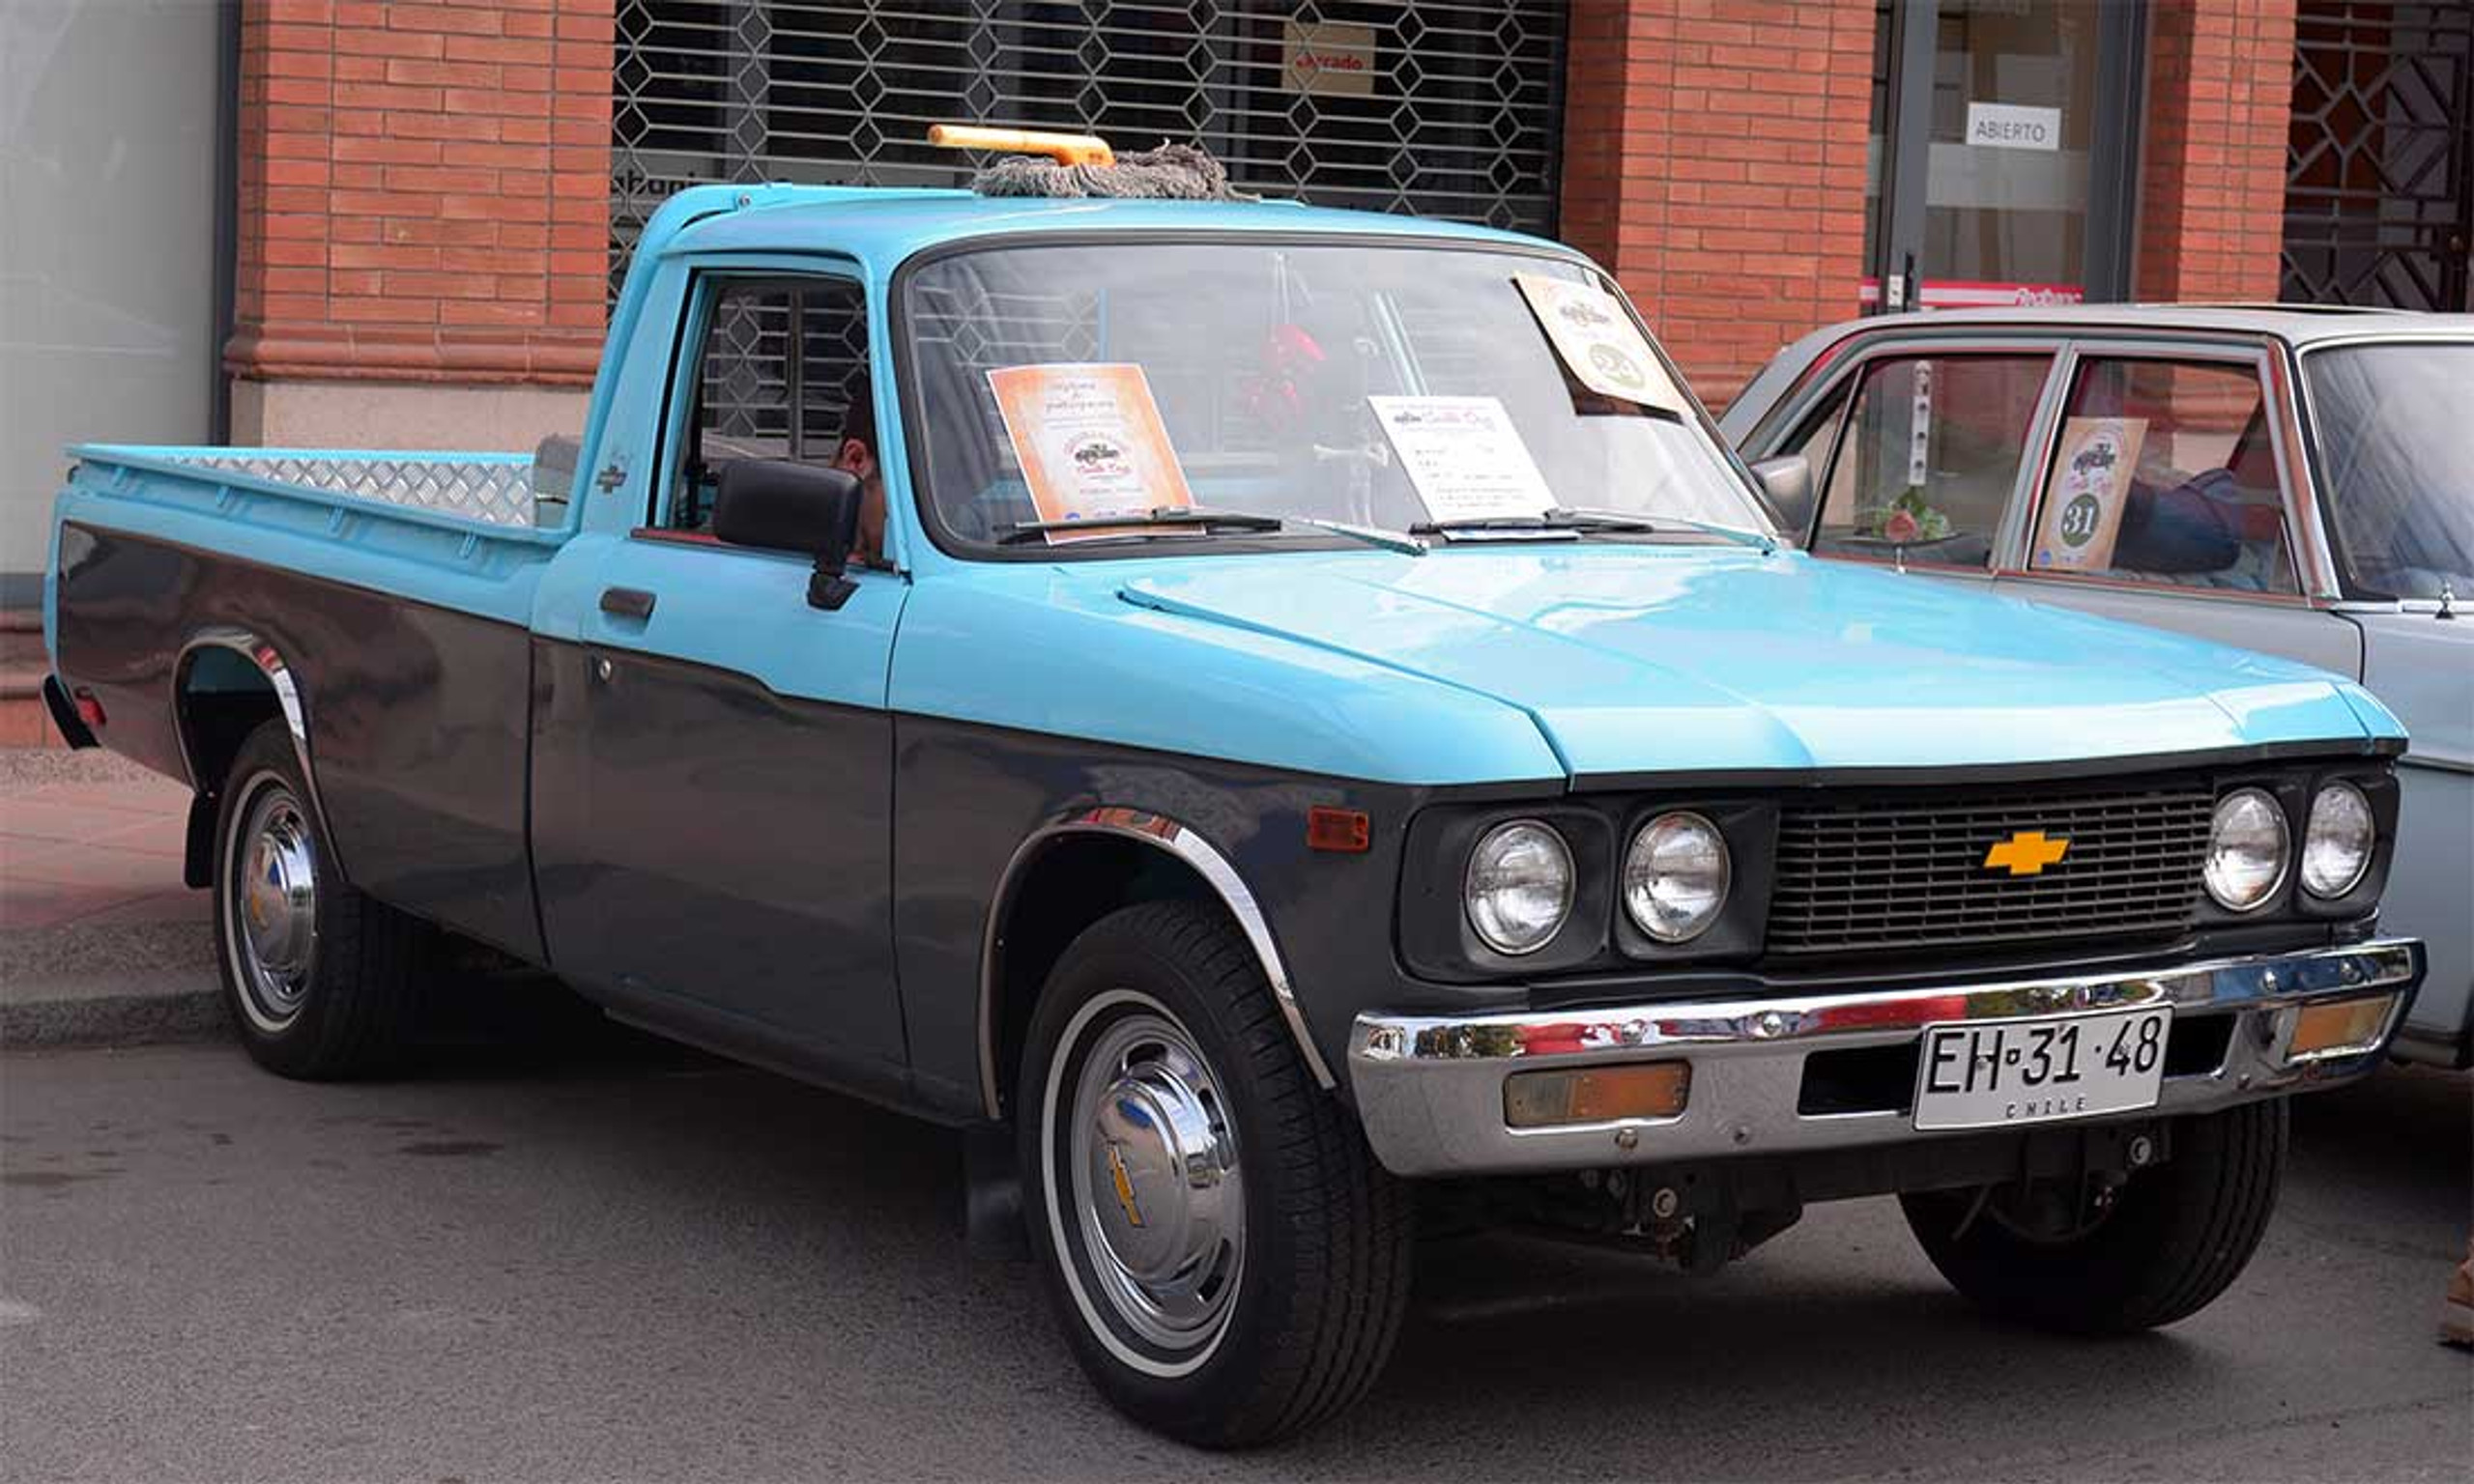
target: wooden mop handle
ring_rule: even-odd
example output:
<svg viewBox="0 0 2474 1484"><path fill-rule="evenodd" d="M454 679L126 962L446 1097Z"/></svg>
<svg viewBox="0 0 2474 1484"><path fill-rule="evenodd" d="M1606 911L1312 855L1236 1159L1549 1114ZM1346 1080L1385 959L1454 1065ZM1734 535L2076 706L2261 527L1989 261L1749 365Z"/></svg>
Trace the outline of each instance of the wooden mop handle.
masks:
<svg viewBox="0 0 2474 1484"><path fill-rule="evenodd" d="M930 127L927 141L935 147L986 150L1005 153L1048 155L1062 165L1113 165L1114 157L1108 143L1095 136L1005 128L940 124Z"/></svg>

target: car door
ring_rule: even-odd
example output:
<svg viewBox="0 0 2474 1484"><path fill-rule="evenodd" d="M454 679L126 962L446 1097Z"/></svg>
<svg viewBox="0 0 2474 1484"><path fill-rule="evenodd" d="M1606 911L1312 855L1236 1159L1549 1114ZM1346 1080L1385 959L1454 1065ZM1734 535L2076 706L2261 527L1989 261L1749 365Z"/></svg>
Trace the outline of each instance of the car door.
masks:
<svg viewBox="0 0 2474 1484"><path fill-rule="evenodd" d="M2466 1055L2470 999L2474 1001L2474 915L2467 912L2468 879L2474 879L2474 482L2469 482L2474 434L2462 415L2474 378L2474 338L2408 328L2405 333L2338 340L2312 346L2298 357L2309 412L2306 427L2330 557L2348 594L2336 613L2364 635L2364 683L2403 722L2411 742L2399 767L2401 835L2380 915L2384 928L2425 940L2430 966L2407 1023L2425 1055Z"/></svg>
<svg viewBox="0 0 2474 1484"><path fill-rule="evenodd" d="M2045 604L2159 627L2300 661L2359 680L2364 661L2358 630L2325 610L2321 568L2302 542L2312 528L2297 520L2297 462L2281 372L2269 348L2251 342L2194 338L2186 341L2083 341L2068 346L2057 377L2062 391L2044 433L1997 589ZM2116 459L2119 467L2094 468L2090 459Z"/></svg>
<svg viewBox="0 0 2474 1484"><path fill-rule="evenodd" d="M850 434L874 445L864 291L854 275L712 271L697 275L672 378L673 392L645 524L601 555L579 644L542 647L541 787L574 790L544 805L561 823L537 833L544 922L554 960L563 973L694 1038L896 1065L905 1055L890 932L892 726L885 702L891 645L908 585L895 571L851 567L852 594L833 611L810 606L808 556L722 544L709 531L717 473L732 459L767 457L829 463Z"/></svg>

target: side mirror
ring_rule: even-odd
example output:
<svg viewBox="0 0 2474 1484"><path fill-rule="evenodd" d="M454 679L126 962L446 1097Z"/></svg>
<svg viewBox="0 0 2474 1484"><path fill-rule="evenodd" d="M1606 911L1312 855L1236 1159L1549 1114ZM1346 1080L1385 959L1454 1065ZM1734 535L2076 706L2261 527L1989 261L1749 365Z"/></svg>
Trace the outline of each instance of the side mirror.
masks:
<svg viewBox="0 0 2474 1484"><path fill-rule="evenodd" d="M739 459L723 464L718 478L712 517L713 536L725 544L811 555L816 560L807 599L813 607L838 610L857 587L844 576L856 534L861 501L861 479L846 470L789 461Z"/></svg>
<svg viewBox="0 0 2474 1484"><path fill-rule="evenodd" d="M1768 458L1752 464L1748 468L1778 517L1782 528L1796 545L1803 545L1809 533L1815 501L1814 475L1809 460L1802 453Z"/></svg>

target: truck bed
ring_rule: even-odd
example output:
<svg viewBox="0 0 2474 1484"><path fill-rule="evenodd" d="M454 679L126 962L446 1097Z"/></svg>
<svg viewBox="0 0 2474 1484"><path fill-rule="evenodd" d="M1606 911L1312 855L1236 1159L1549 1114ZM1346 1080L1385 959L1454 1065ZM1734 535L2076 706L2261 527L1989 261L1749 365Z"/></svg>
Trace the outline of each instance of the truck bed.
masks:
<svg viewBox="0 0 2474 1484"><path fill-rule="evenodd" d="M57 546L45 598L45 639L60 681L101 708L113 749L208 792L219 787L238 730L265 717L287 716L302 752L315 757L318 800L347 878L388 900L529 957L540 951L525 836L533 601L545 568L568 539L573 453L406 452L91 445L71 450L78 461L57 501ZM282 705L283 675L303 701Z"/></svg>

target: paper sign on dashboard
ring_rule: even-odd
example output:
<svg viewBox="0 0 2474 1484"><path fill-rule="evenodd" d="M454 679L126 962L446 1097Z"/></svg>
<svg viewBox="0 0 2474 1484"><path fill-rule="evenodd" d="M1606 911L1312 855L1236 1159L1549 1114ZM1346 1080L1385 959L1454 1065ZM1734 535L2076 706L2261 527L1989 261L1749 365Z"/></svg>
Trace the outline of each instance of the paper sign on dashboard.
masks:
<svg viewBox="0 0 2474 1484"><path fill-rule="evenodd" d="M1194 500L1141 366L1124 363L1028 365L991 369L989 380L1037 514L1042 521L1088 521L1104 528L1108 517L1140 515L1160 508L1190 508ZM1079 531L1050 531L1046 538L1052 543L1088 538Z"/></svg>
<svg viewBox="0 0 2474 1484"><path fill-rule="evenodd" d="M1616 297L1593 285L1530 273L1516 273L1512 278L1545 331L1559 358L1582 385L1601 395L1683 415L1685 401L1625 306Z"/></svg>
<svg viewBox="0 0 2474 1484"><path fill-rule="evenodd" d="M1366 399L1430 517L1437 522L1537 516L1555 506L1556 500L1499 399L1480 396L1373 396Z"/></svg>

